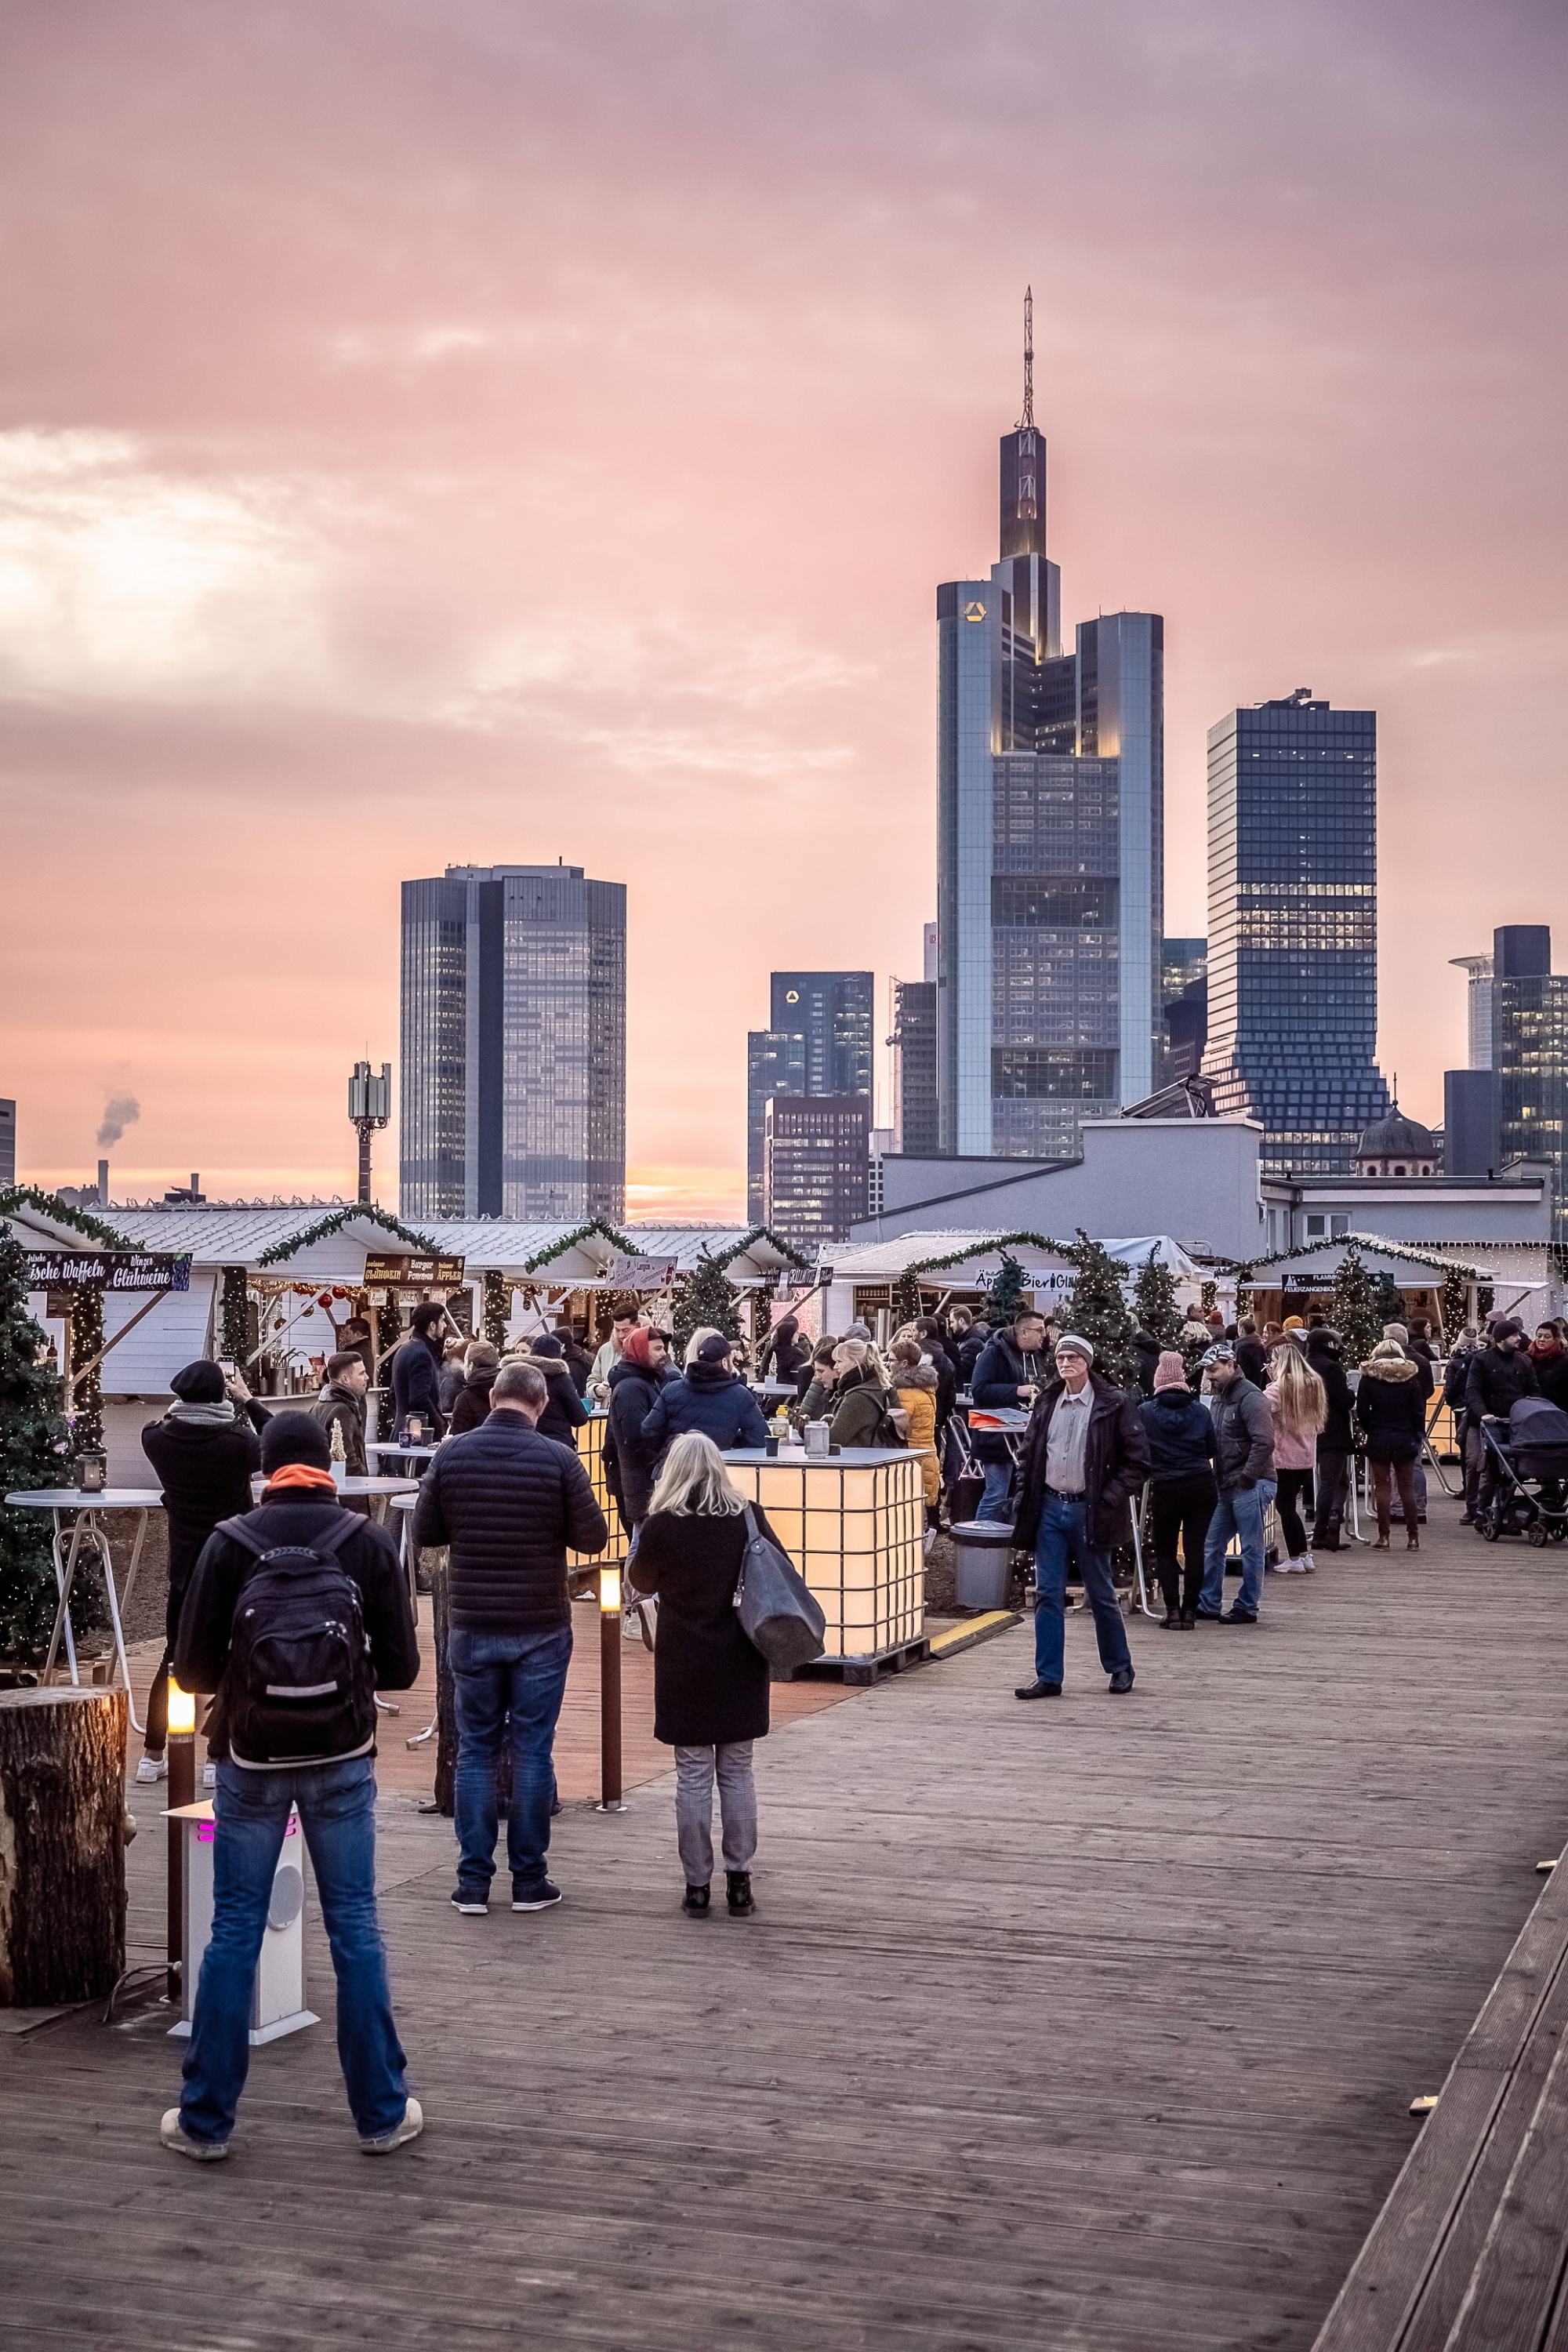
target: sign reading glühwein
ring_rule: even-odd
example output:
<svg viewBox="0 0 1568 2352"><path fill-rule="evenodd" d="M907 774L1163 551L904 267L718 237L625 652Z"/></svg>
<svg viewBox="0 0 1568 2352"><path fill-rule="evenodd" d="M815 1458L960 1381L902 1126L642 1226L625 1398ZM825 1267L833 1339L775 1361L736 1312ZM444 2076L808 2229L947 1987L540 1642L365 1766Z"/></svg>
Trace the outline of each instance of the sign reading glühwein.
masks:
<svg viewBox="0 0 1568 2352"><path fill-rule="evenodd" d="M364 1286L436 1288L458 1286L464 1281L465 1257L440 1255L367 1253L363 1276Z"/></svg>
<svg viewBox="0 0 1568 2352"><path fill-rule="evenodd" d="M26 1255L27 1287L29 1291L88 1287L120 1293L146 1293L163 1290L187 1291L190 1283L191 1255L107 1251L81 1253L27 1251Z"/></svg>

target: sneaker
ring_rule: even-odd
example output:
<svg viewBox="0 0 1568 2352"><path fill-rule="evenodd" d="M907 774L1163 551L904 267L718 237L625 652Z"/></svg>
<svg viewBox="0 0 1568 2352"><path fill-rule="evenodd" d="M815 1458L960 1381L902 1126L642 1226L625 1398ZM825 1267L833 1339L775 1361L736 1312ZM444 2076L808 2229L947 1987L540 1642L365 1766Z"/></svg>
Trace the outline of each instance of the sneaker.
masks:
<svg viewBox="0 0 1568 2352"><path fill-rule="evenodd" d="M545 1877L530 1885L514 1879L511 1907L514 1912L536 1912L562 1902L562 1891Z"/></svg>
<svg viewBox="0 0 1568 2352"><path fill-rule="evenodd" d="M148 1754L142 1756L138 1764L134 1777L137 1784L152 1784L166 1779L168 1769L166 1757Z"/></svg>
<svg viewBox="0 0 1568 2352"><path fill-rule="evenodd" d="M1205 1609L1201 1607L1193 1612L1194 1624L1212 1622L1217 1623L1224 1622L1222 1612Z"/></svg>
<svg viewBox="0 0 1568 2352"><path fill-rule="evenodd" d="M216 1785L216 1767L215 1762L209 1761L204 1767L202 1786L207 1790L215 1790Z"/></svg>
<svg viewBox="0 0 1568 2352"><path fill-rule="evenodd" d="M181 2110L177 2106L165 2112L162 2118L160 2137L163 2147L198 2162L209 2162L226 2159L229 2153L228 2142L199 2139L184 2132L181 2124Z"/></svg>
<svg viewBox="0 0 1568 2352"><path fill-rule="evenodd" d="M403 2119L391 2132L379 2136L361 2138L360 2145L363 2151L370 2155L381 2155L390 2153L419 2136L423 2132L424 2121L422 2107L416 2099L411 2096L406 2100Z"/></svg>
<svg viewBox="0 0 1568 2352"><path fill-rule="evenodd" d="M1227 1625L1256 1625L1258 1621L1256 1613L1244 1612L1234 1608L1217 1621Z"/></svg>
<svg viewBox="0 0 1568 2352"><path fill-rule="evenodd" d="M681 1907L685 1913L698 1917L709 1915L710 1904L710 1885L689 1885L686 1888Z"/></svg>
<svg viewBox="0 0 1568 2352"><path fill-rule="evenodd" d="M753 1913L755 1908L749 1871L741 1870L726 1872L728 1909L731 1916L746 1916Z"/></svg>
<svg viewBox="0 0 1568 2352"><path fill-rule="evenodd" d="M488 1916L488 1894L485 1890L458 1888L449 1897L452 1906L464 1916Z"/></svg>

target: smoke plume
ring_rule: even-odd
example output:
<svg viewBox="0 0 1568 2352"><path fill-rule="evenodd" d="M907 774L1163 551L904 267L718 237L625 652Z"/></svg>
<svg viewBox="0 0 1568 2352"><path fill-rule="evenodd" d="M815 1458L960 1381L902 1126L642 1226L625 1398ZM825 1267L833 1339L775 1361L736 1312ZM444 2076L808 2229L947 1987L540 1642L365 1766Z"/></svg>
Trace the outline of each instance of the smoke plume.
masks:
<svg viewBox="0 0 1568 2352"><path fill-rule="evenodd" d="M140 1118L140 1105L138 1099L128 1095L112 1097L108 1101L97 1135L99 1148L110 1148L120 1140L126 1128Z"/></svg>

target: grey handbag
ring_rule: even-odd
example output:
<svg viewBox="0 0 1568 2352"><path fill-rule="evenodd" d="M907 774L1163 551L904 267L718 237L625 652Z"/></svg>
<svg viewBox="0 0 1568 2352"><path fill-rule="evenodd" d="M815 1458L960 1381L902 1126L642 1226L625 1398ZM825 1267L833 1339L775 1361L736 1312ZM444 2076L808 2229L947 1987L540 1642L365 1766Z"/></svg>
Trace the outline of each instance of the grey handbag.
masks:
<svg viewBox="0 0 1568 2352"><path fill-rule="evenodd" d="M773 1667L794 1668L821 1656L826 1622L825 1612L784 1550L758 1529L752 1507L745 1507L746 1542L733 1602L744 1636Z"/></svg>

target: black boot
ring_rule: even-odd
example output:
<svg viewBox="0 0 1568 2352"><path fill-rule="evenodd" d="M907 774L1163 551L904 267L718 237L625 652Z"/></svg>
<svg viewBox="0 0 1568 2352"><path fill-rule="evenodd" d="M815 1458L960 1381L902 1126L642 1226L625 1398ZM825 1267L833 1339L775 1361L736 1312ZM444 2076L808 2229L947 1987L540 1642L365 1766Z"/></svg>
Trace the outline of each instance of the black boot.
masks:
<svg viewBox="0 0 1568 2352"><path fill-rule="evenodd" d="M681 1908L689 1916L706 1916L710 1911L710 1891L709 1885L689 1885L686 1888Z"/></svg>
<svg viewBox="0 0 1568 2352"><path fill-rule="evenodd" d="M1162 1630L1179 1630L1181 1625L1181 1613L1178 1606L1173 1602L1168 1602L1165 1614L1162 1622Z"/></svg>
<svg viewBox="0 0 1568 2352"><path fill-rule="evenodd" d="M755 1907L752 1890L750 1872L742 1870L726 1872L728 1908L731 1916L743 1916L752 1914Z"/></svg>

